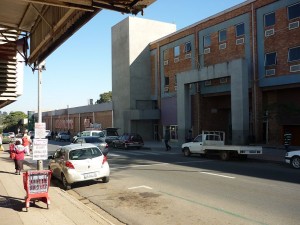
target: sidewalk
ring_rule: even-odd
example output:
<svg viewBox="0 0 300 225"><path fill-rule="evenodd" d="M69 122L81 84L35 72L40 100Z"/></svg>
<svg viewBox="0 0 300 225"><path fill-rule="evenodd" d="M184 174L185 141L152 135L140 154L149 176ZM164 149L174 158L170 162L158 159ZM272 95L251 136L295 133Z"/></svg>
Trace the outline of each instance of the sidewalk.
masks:
<svg viewBox="0 0 300 225"><path fill-rule="evenodd" d="M14 162L9 157L9 153L5 151L0 151L0 211L1 225L32 225L61 224L66 225L85 224L92 225L96 224L105 225L121 224L119 223L110 221L98 212L70 195L60 188L51 186L49 189L50 202L49 209L47 209L47 205L41 201L36 202L36 205L30 205L28 212L26 212L25 201L26 192L23 186L23 175L15 175ZM24 170L34 169L36 168L30 168L28 165L24 164Z"/></svg>

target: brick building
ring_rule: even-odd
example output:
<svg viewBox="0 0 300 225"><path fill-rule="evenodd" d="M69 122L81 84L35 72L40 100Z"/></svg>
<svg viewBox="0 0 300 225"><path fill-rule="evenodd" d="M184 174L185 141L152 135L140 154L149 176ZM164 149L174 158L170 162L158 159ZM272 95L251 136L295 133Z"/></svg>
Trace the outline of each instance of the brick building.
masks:
<svg viewBox="0 0 300 225"><path fill-rule="evenodd" d="M171 139L183 141L188 130L192 129L194 136L203 130L222 130L227 133L227 143L238 144L246 144L250 142L266 142L272 144L282 144L282 137L285 129L289 129L295 137L300 136L300 32L299 24L300 18L300 0L294 0L278 1L274 0L248 0L243 3L203 20L183 29L150 43L151 67L151 97L156 101L161 113L160 119L155 122L161 135L166 128L171 128ZM294 137L292 145L300 145L300 139Z"/></svg>

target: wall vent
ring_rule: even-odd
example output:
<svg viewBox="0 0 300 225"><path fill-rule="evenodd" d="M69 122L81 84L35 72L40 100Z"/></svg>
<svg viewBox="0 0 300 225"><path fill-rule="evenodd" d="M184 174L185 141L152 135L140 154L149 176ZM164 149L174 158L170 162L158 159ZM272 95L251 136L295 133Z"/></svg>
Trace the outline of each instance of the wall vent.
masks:
<svg viewBox="0 0 300 225"><path fill-rule="evenodd" d="M166 59L164 62L164 65L168 65L169 63L168 59L167 61Z"/></svg>
<svg viewBox="0 0 300 225"><path fill-rule="evenodd" d="M294 65L290 66L290 72L296 72L300 71L300 64L296 65Z"/></svg>
<svg viewBox="0 0 300 225"><path fill-rule="evenodd" d="M223 84L228 82L227 78L220 78L220 83Z"/></svg>
<svg viewBox="0 0 300 225"><path fill-rule="evenodd" d="M187 53L185 56L185 59L191 58L191 53Z"/></svg>
<svg viewBox="0 0 300 225"><path fill-rule="evenodd" d="M265 71L265 75L267 76L271 76L275 75L276 70L274 69L269 69Z"/></svg>
<svg viewBox="0 0 300 225"><path fill-rule="evenodd" d="M207 86L211 86L211 80L206 80L208 81L205 81L204 85Z"/></svg>
<svg viewBox="0 0 300 225"><path fill-rule="evenodd" d="M236 45L239 45L244 44L244 38L238 38L240 39L236 39Z"/></svg>
<svg viewBox="0 0 300 225"><path fill-rule="evenodd" d="M177 91L177 86L174 86L175 91Z"/></svg>
<svg viewBox="0 0 300 225"><path fill-rule="evenodd" d="M205 48L204 50L204 54L209 54L210 52L210 48Z"/></svg>
<svg viewBox="0 0 300 225"><path fill-rule="evenodd" d="M265 37L268 37L274 35L275 32L273 28L271 29L265 30Z"/></svg>
<svg viewBox="0 0 300 225"><path fill-rule="evenodd" d="M169 92L169 87L167 86L164 87L164 92Z"/></svg>
<svg viewBox="0 0 300 225"><path fill-rule="evenodd" d="M219 45L219 49L221 50L222 49L226 49L226 43L223 43Z"/></svg>
<svg viewBox="0 0 300 225"><path fill-rule="evenodd" d="M299 28L299 21L297 21L289 23L289 30L290 30L294 29Z"/></svg>
<svg viewBox="0 0 300 225"><path fill-rule="evenodd" d="M179 62L179 58L177 57L178 58L174 58L174 63L175 63Z"/></svg>

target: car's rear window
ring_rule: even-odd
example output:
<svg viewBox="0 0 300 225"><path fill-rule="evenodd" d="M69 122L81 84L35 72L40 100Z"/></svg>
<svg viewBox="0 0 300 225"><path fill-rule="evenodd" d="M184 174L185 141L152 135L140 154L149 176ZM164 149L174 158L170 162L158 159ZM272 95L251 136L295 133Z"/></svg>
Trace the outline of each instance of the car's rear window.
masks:
<svg viewBox="0 0 300 225"><path fill-rule="evenodd" d="M69 159L72 160L82 160L92 158L98 157L102 155L101 151L97 148L85 148L81 149L78 149L70 151L69 155Z"/></svg>
<svg viewBox="0 0 300 225"><path fill-rule="evenodd" d="M85 141L87 143L100 143L104 142L104 141L97 137L92 137L90 138L86 138Z"/></svg>

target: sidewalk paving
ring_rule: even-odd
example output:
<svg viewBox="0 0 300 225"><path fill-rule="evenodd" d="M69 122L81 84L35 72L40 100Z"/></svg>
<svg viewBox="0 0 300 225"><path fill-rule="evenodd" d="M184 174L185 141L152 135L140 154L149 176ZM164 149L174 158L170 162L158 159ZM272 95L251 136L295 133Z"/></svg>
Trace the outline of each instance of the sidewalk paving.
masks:
<svg viewBox="0 0 300 225"><path fill-rule="evenodd" d="M98 207L91 204L81 202L76 198L58 187L50 186L49 190L50 202L49 209L47 209L47 205L41 201L37 202L36 205L30 205L28 212L26 212L25 201L26 192L23 186L23 175L15 175L14 162L9 157L9 153L6 151L0 151L0 211L1 225L18 225L63 224L65 225L84 224L92 225L97 224L106 225L123 224L111 216L104 215ZM280 162L284 162L285 151L282 147L264 146L262 155L254 155L248 157L253 159ZM164 149L164 143L157 141L145 142L145 149ZM182 152L178 143L171 142L172 151ZM29 163L24 163L24 170L36 169L29 167L33 165ZM28 157L24 159L30 162L30 158ZM6 150L7 146L4 145Z"/></svg>
<svg viewBox="0 0 300 225"><path fill-rule="evenodd" d="M5 151L0 151L0 211L1 225L39 225L54 224L73 225L77 224L79 225L83 224L94 225L94 224L107 225L119 224L121 223L116 223L109 220L95 210L85 204L63 190L57 187L50 186L49 190L50 202L49 209L47 209L47 205L41 201L36 202L36 205L30 205L26 213L25 200L26 192L23 185L23 175L15 175L14 162L9 157L9 153ZM34 169L24 163L24 171Z"/></svg>

